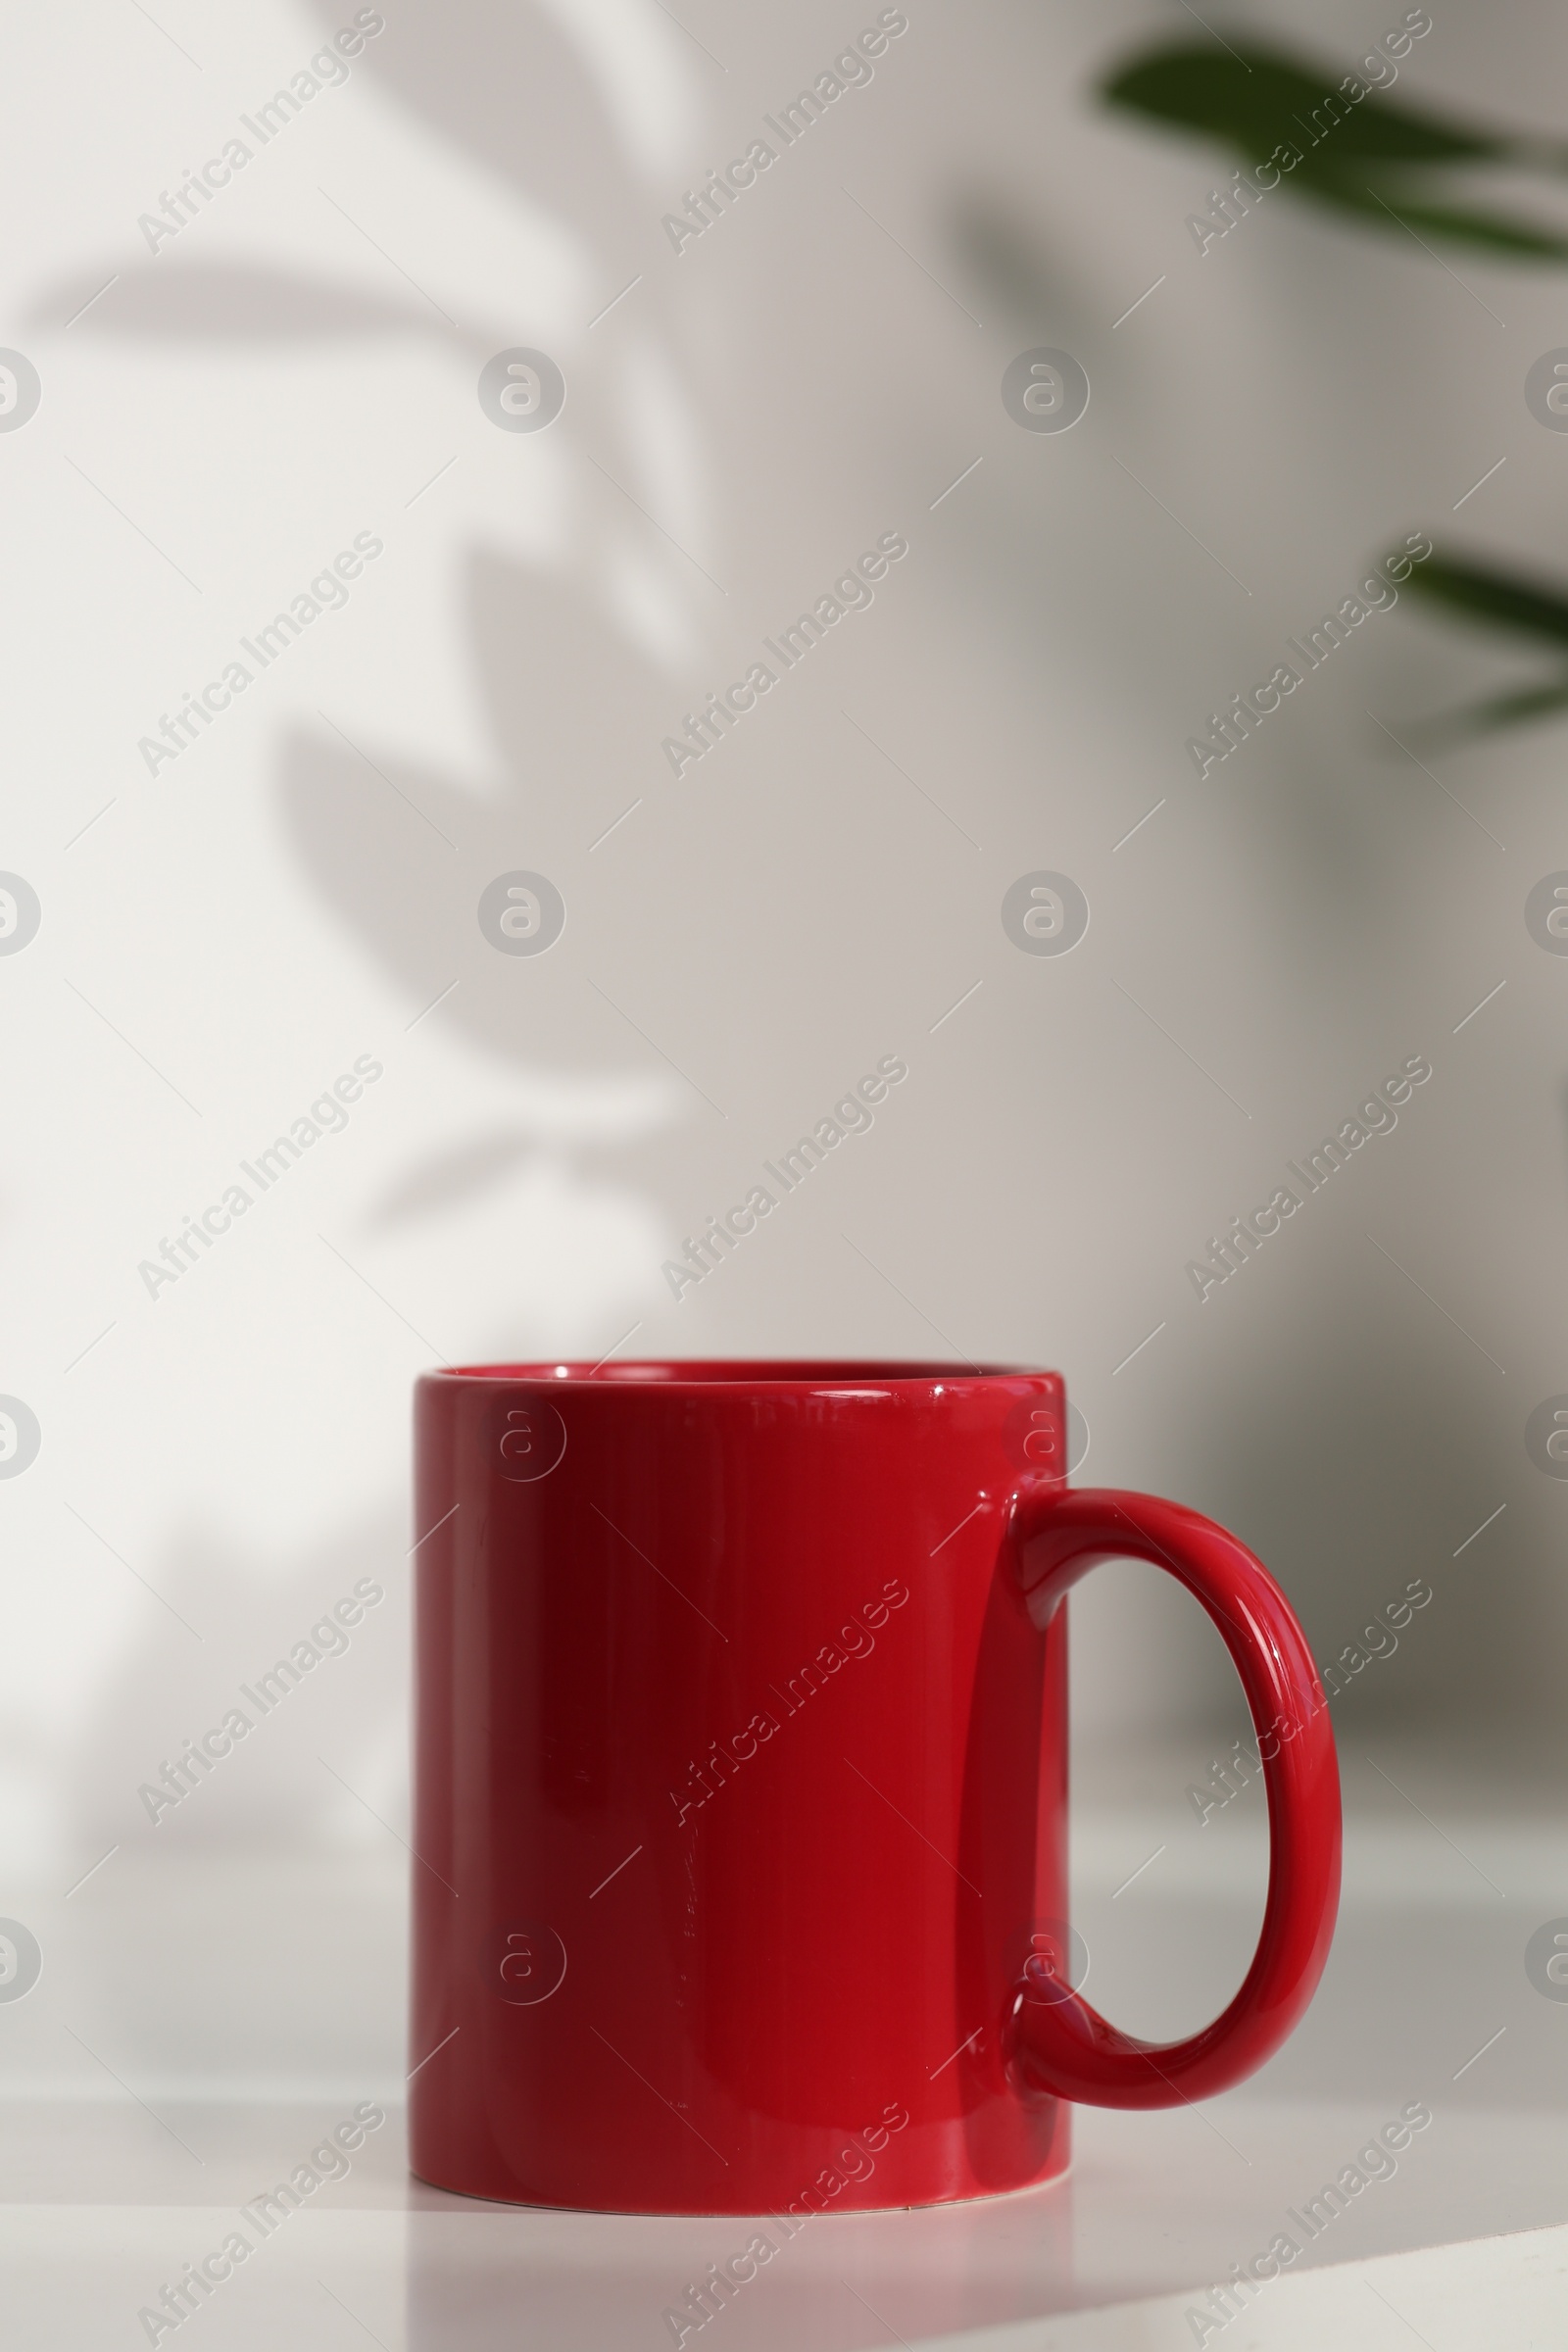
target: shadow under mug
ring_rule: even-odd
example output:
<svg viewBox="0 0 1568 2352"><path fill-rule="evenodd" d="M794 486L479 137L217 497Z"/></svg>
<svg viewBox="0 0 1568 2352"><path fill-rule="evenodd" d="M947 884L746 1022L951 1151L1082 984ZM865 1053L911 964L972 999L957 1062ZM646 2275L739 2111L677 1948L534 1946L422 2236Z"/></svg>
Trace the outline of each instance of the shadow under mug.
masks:
<svg viewBox="0 0 1568 2352"><path fill-rule="evenodd" d="M472 1366L417 1382L412 2166L427 2182L487 2199L625 2212L810 2214L936 2203L1033 2186L1066 2170L1068 2102L1153 2108L1214 2095L1263 2063L1304 2011L1325 1963L1340 1888L1340 1788L1325 1698L1302 1631L1275 1582L1243 1544L1200 1515L1151 1495L1066 1487L1066 1399L1059 1375L927 1362L674 1362ZM1258 1737L1272 1837L1259 1944L1241 1988L1219 2019L1183 2041L1149 2045L1103 2021L1076 1989L1067 1903L1066 1590L1109 1556L1164 1567L1208 1610L1237 1666Z"/></svg>

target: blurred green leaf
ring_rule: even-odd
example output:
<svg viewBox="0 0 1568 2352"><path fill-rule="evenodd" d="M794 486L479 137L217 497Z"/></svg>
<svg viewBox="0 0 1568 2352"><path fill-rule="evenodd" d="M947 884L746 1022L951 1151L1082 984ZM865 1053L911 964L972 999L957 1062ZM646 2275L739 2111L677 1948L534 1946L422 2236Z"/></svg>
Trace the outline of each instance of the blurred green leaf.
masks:
<svg viewBox="0 0 1568 2352"><path fill-rule="evenodd" d="M1502 695L1479 703L1467 712L1456 713L1451 723L1455 731L1473 735L1494 732L1568 709L1568 678L1552 684Z"/></svg>
<svg viewBox="0 0 1568 2352"><path fill-rule="evenodd" d="M1109 103L1228 143L1254 164L1264 163L1280 143L1294 147L1310 167L1310 151L1320 137L1332 136L1341 158L1429 164L1508 157L1514 142L1372 92L1353 105L1340 92L1347 73L1299 62L1288 52L1250 41L1235 56L1216 56L1212 46L1183 41L1147 51L1106 78L1102 93Z"/></svg>
<svg viewBox="0 0 1568 2352"><path fill-rule="evenodd" d="M1568 168L1568 152L1532 137L1496 132L1385 94L1354 69L1337 70L1261 42L1247 42L1237 54L1219 55L1211 47L1184 41L1158 45L1116 69L1102 85L1102 95L1112 106L1230 147L1250 172L1280 157L1277 186L1349 212L1382 230L1471 246L1521 260L1568 260L1568 235L1535 223L1418 195L1401 172L1413 168L1511 164L1557 170Z"/></svg>
<svg viewBox="0 0 1568 2352"><path fill-rule="evenodd" d="M1413 569L1403 584L1406 593L1515 633L1548 640L1557 650L1568 651L1568 592L1539 584L1518 573L1481 564L1433 556Z"/></svg>
<svg viewBox="0 0 1568 2352"><path fill-rule="evenodd" d="M1487 698L1477 704L1408 724L1406 731L1424 748L1435 752L1568 710L1568 677L1556 681Z"/></svg>
<svg viewBox="0 0 1568 2352"><path fill-rule="evenodd" d="M1407 592L1467 621L1481 623L1551 648L1560 657L1568 654L1568 592L1493 565L1434 557L1414 568L1402 585ZM1439 746L1498 731L1568 710L1568 677L1560 673L1532 686L1511 689L1418 724L1417 739Z"/></svg>

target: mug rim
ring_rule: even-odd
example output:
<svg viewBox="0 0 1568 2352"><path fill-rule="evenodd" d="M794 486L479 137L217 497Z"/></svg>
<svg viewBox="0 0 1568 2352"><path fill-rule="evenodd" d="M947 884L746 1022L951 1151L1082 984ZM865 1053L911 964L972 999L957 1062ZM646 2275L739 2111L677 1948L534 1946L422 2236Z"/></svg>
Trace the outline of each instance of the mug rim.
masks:
<svg viewBox="0 0 1568 2352"><path fill-rule="evenodd" d="M420 1374L420 1381L436 1384L528 1383L556 1389L612 1390L620 1394L706 1395L723 1391L765 1389L773 1393L893 1394L951 1389L985 1390L1006 1382L1058 1380L1062 1376L1043 1366L967 1363L926 1358L804 1357L704 1358L657 1357L612 1361L550 1360L445 1365Z"/></svg>

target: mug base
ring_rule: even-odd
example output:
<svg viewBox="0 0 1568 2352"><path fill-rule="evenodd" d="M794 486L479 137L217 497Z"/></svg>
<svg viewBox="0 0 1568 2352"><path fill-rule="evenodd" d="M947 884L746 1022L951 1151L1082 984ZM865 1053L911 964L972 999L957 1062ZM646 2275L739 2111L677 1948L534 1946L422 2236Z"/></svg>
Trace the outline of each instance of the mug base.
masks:
<svg viewBox="0 0 1568 2352"><path fill-rule="evenodd" d="M410 2178L440 2192L513 2211L581 2214L622 2219L765 2221L779 2217L766 2205L660 2206L639 2204L597 2204L542 2195L511 2196L490 2189L464 2186L438 2179L411 2164ZM851 2206L841 2202L799 2220L844 2220L905 2212L931 2212L949 2208L988 2205L1028 2197L1066 2181L1071 2172L1070 2151L1055 2165L1032 2179L1004 2188L978 2186L907 2199L868 2199Z"/></svg>

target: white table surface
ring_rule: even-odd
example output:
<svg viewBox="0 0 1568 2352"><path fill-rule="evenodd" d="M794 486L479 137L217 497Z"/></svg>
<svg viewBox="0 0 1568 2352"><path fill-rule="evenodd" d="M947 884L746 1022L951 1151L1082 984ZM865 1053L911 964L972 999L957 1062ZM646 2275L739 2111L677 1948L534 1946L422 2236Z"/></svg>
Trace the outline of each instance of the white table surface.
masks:
<svg viewBox="0 0 1568 2352"><path fill-rule="evenodd" d="M1529 1935L1568 1909L1568 1840L1545 1808L1470 1802L1464 1769L1389 1756L1403 1796L1352 1770L1342 1929L1317 2000L1292 2041L1250 2085L1203 2106L1142 2116L1079 2110L1071 2177L1048 2190L952 2208L818 2220L687 2343L750 2352L957 2343L1069 2352L1190 2346L1207 2286L1252 2255L1408 2101L1425 2100L1434 2122L1232 2325L1204 2339L1231 2352L1428 2345L1432 2352L1568 2347L1568 2003L1542 1997L1523 1968ZM149 2341L136 2316L182 2268L220 2246L241 2204L289 2172L361 2098L383 2100L388 2124L176 2331L185 2346L332 2352L378 2342L386 2352L651 2352L675 2340L662 2316L692 2279L747 2242L745 2221L628 2219L494 2207L427 2189L406 2174L398 2094L403 1994L401 1868L324 1867L307 1887L296 1859L214 1859L155 1881L103 1870L68 1905L42 1886L11 1907L37 1927L49 1963L28 1998L0 2010L0 2071L9 2086L0 2140L0 2340L9 2352L106 2352ZM1217 2007L1244 1968L1259 1909L1264 1854L1259 1807L1200 1830L1177 1788L1150 1805L1128 1790L1075 1807L1074 1915L1093 1954L1088 1990L1116 2021L1148 2034L1183 2032Z"/></svg>
<svg viewBox="0 0 1568 2352"><path fill-rule="evenodd" d="M1366 2108L1229 2098L1197 2113L1082 2116L1072 2177L1045 2190L941 2210L823 2219L807 2228L689 2343L752 2352L961 2343L1059 2349L1191 2345L1205 2287L1290 2227L1285 2214L1331 2177L1369 2135ZM374 2340L391 2352L618 2352L674 2342L662 2314L710 2265L744 2247L745 2221L634 2219L498 2208L431 2191L406 2175L399 2116L357 2155L353 2172L288 2218L176 2332L183 2344L327 2352ZM1441 2107L1393 2179L1375 2183L1227 2328L1205 2339L1232 2348L1304 2344L1332 2319L1336 2341L1457 2347L1568 2343L1568 2120L1539 2113ZM184 2148L130 2103L10 2111L0 2248L6 2346L62 2352L148 2341L136 2313L237 2225L237 2208L296 2165L334 2118L320 2109L178 2107L161 2110ZM1372 2289L1416 2331L1405 2335Z"/></svg>

